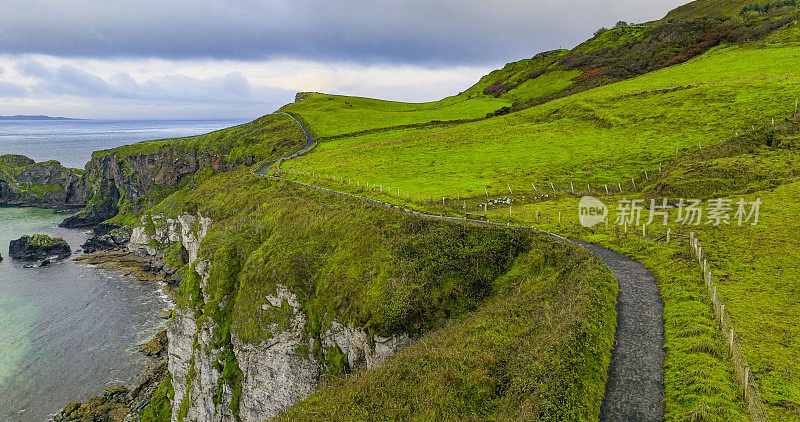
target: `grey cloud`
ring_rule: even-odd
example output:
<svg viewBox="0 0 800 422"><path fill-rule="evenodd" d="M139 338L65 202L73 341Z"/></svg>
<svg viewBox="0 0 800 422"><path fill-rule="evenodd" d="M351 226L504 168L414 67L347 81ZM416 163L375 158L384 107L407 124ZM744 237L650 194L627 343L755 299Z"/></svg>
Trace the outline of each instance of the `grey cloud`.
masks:
<svg viewBox="0 0 800 422"><path fill-rule="evenodd" d="M434 65L486 63L531 56L538 51L572 45L584 39L595 29L619 21L656 19L684 0L569 0L565 1L477 0L271 0L180 0L152 2L132 2L125 0L75 0L67 2L53 2L49 0L12 0L0 17L0 33L5 34L0 52L17 54L36 53L70 57L159 57L177 59L210 57L222 59L259 60L280 57L302 58L319 61L398 62Z"/></svg>
<svg viewBox="0 0 800 422"><path fill-rule="evenodd" d="M278 88L260 87L253 88L246 77L241 72L231 72L222 76L203 79L174 74L154 79L138 82L128 73L120 72L113 75L107 80L72 65L49 66L30 58L19 63L14 67L17 71L27 76L37 78L30 90L15 91L8 87L3 91L17 92L19 96L50 96L70 95L91 98L114 98L122 100L148 101L156 103L229 103L246 104L258 102L255 98L291 98L292 92ZM5 87L0 84L0 91Z"/></svg>
<svg viewBox="0 0 800 422"><path fill-rule="evenodd" d="M53 72L46 67L40 62L36 60L32 59L26 59L14 65L16 71L25 76L38 77L43 78L47 78L52 77Z"/></svg>
<svg viewBox="0 0 800 422"><path fill-rule="evenodd" d="M51 90L61 87L64 93L89 96L101 96L110 92L110 86L101 78L80 69L72 65L63 65L58 67L55 79L46 81L50 84Z"/></svg>

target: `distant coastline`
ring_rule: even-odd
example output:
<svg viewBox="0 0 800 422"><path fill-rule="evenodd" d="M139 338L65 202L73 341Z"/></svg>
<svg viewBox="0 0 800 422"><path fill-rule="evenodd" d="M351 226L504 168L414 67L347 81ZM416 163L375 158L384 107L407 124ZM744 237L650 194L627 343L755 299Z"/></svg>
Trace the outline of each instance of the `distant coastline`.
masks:
<svg viewBox="0 0 800 422"><path fill-rule="evenodd" d="M42 115L15 115L13 116L0 116L0 120L82 120L80 119L69 118L63 117L54 117Z"/></svg>

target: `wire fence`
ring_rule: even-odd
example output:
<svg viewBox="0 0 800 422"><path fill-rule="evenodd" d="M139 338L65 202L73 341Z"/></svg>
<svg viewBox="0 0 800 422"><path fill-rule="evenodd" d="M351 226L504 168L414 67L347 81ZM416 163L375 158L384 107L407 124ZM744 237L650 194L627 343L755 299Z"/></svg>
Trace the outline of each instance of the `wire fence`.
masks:
<svg viewBox="0 0 800 422"><path fill-rule="evenodd" d="M702 269L704 279L716 319L728 346L736 375L736 379L743 389L744 396L747 402L749 413L753 421L759 422L768 420L768 415L762 401L758 387L752 376L749 364L743 354L739 338L732 324L730 316L726 311L724 300L719 293L707 258L695 233L690 232L690 245L699 265Z"/></svg>

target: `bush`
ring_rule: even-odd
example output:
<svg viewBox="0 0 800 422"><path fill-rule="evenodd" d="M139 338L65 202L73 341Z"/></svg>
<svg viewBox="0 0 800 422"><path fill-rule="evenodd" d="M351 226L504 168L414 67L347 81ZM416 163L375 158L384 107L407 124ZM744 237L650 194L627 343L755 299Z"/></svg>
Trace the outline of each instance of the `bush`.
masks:
<svg viewBox="0 0 800 422"><path fill-rule="evenodd" d="M776 9L784 7L790 7L799 5L797 0L783 0L778 2L762 4L757 4L746 6L740 10L740 16L748 12L753 11L760 13L766 13L772 9Z"/></svg>

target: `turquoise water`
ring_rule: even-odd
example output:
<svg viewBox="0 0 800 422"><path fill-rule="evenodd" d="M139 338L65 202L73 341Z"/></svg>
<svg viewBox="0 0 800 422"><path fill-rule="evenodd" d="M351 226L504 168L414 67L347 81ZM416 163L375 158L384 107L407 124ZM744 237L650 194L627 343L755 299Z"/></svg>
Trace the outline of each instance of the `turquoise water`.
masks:
<svg viewBox="0 0 800 422"><path fill-rule="evenodd" d="M8 242L24 234L41 233L64 237L76 251L87 236L81 231L55 227L66 216L49 210L14 208L0 208L0 252L4 259L0 264L0 420L25 421L41 421L70 401L86 399L101 392L104 387L120 384L133 384L144 369L145 359L137 350L137 345L149 340L163 323L157 316L168 306L157 284L140 282L69 260L59 262L47 267L26 269L23 263L8 258Z"/></svg>

